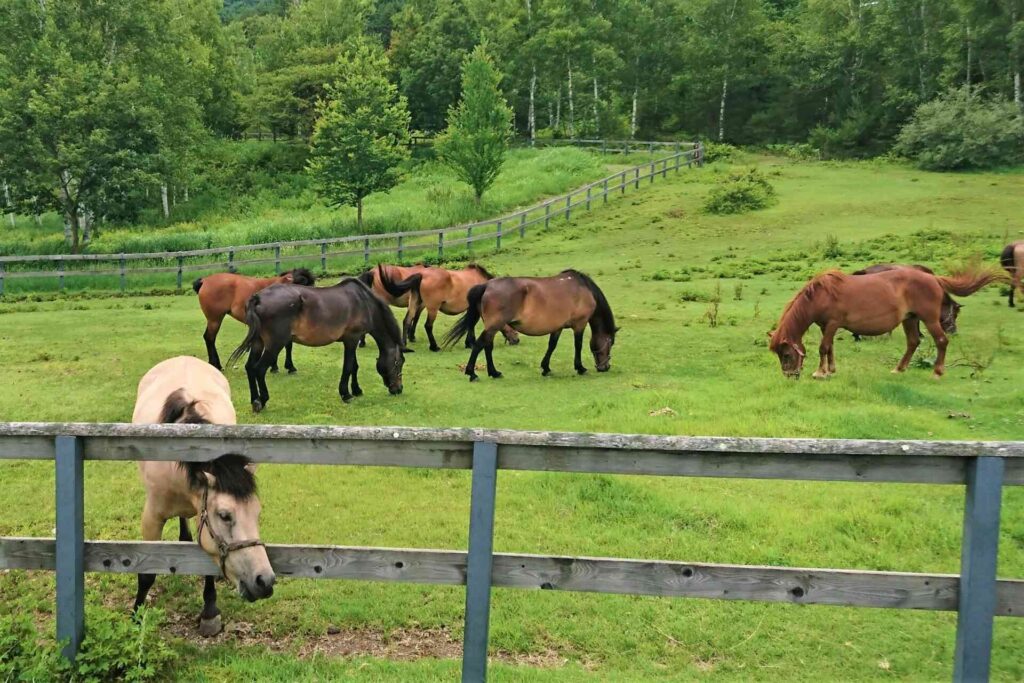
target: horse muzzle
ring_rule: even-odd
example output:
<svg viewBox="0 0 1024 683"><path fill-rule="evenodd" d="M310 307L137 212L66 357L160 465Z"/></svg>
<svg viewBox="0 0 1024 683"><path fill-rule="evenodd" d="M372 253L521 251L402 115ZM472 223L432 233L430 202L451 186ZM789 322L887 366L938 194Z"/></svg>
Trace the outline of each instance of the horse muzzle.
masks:
<svg viewBox="0 0 1024 683"><path fill-rule="evenodd" d="M398 395L402 394L403 390L403 386L400 386L396 387L389 387L389 393L392 395Z"/></svg>
<svg viewBox="0 0 1024 683"><path fill-rule="evenodd" d="M276 576L272 573L267 575L257 575L252 582L239 581L238 588L239 595L249 602L254 602L261 599L270 598L273 594L273 588L276 582Z"/></svg>

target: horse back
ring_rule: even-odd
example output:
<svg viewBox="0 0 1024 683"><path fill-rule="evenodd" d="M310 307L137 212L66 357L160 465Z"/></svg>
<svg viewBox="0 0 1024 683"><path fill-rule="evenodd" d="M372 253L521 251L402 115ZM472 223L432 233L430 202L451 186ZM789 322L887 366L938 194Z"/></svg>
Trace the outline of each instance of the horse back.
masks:
<svg viewBox="0 0 1024 683"><path fill-rule="evenodd" d="M148 371L139 382L132 422L136 424L159 424L165 403L174 392L182 389L189 400L198 401L197 410L213 424L236 424L237 419L231 399L230 386L222 373L206 362L190 356L178 356L161 362Z"/></svg>

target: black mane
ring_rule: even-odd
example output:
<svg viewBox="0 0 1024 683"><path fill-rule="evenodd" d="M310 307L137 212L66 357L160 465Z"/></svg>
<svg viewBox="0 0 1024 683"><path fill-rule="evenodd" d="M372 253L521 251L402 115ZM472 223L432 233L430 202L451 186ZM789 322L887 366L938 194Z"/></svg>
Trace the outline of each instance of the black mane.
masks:
<svg viewBox="0 0 1024 683"><path fill-rule="evenodd" d="M291 273L293 283L298 285L309 286L315 286L315 277L309 269L305 268L296 268L285 272L287 273Z"/></svg>
<svg viewBox="0 0 1024 683"><path fill-rule="evenodd" d="M471 268L476 270L488 280L494 279L494 276L481 265L477 263L470 263L466 268Z"/></svg>
<svg viewBox="0 0 1024 683"><path fill-rule="evenodd" d="M568 274L576 278L588 288L594 297L596 305L594 313L591 319L591 322L597 321L599 327L604 331L614 335L617 329L611 308L604 294L594 281L586 274L573 269L568 269L561 272L562 275Z"/></svg>
<svg viewBox="0 0 1024 683"><path fill-rule="evenodd" d="M375 269L368 269L355 278L369 286L373 285Z"/></svg>
<svg viewBox="0 0 1024 683"><path fill-rule="evenodd" d="M205 417L200 414L196 408L199 401L188 398L184 389L180 388L170 394L165 401L159 419L160 423L205 424L209 422Z"/></svg>

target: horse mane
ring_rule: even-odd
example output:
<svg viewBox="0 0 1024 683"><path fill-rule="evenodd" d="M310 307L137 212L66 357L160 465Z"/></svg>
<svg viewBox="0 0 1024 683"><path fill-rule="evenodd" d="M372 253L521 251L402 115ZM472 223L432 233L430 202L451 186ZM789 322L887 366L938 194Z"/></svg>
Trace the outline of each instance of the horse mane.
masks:
<svg viewBox="0 0 1024 683"><path fill-rule="evenodd" d="M569 275L577 279L591 292L594 297L596 305L593 317L598 319L601 326L607 331L613 334L617 329L611 308L604 294L594 281L586 274L573 269L566 269L559 274L562 275Z"/></svg>
<svg viewBox="0 0 1024 683"><path fill-rule="evenodd" d="M337 286L353 286L357 288L364 302L374 313L373 317L384 329L390 339L397 345L401 346L401 331L389 305L373 293L369 286L359 278L350 278L342 280Z"/></svg>
<svg viewBox="0 0 1024 683"><path fill-rule="evenodd" d="M355 279L357 279L368 286L372 286L374 277L374 273L376 269L371 268L358 275Z"/></svg>
<svg viewBox="0 0 1024 683"><path fill-rule="evenodd" d="M281 274L283 275L291 272L293 284L309 286L314 286L316 278L308 268L296 268Z"/></svg>
<svg viewBox="0 0 1024 683"><path fill-rule="evenodd" d="M493 275L481 265L477 263L470 263L465 267L468 269L473 269L477 271L484 277L488 280L494 279Z"/></svg>
<svg viewBox="0 0 1024 683"><path fill-rule="evenodd" d="M184 388L179 388L170 394L165 401L160 414L159 423L198 424L208 424L209 420L197 411L197 406L201 401L189 398Z"/></svg>
<svg viewBox="0 0 1024 683"><path fill-rule="evenodd" d="M770 339L769 348L774 352L780 343L795 334L791 328L797 327L797 320L804 317L807 307L817 292L822 291L830 296L835 297L837 293L837 288L847 279L847 275L837 270L829 270L815 276L788 302L782 313L778 324Z"/></svg>

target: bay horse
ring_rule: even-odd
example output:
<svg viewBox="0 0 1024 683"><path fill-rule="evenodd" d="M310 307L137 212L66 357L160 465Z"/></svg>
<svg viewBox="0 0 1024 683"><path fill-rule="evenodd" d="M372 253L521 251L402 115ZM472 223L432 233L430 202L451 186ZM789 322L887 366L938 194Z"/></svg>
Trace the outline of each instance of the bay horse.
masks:
<svg viewBox="0 0 1024 683"><path fill-rule="evenodd" d="M375 339L380 353L375 367L391 395L402 394L402 370L405 353L398 324L389 306L358 279L346 278L332 287L312 288L286 284L273 285L253 295L247 305L246 321L249 327L248 334L231 356L229 362L234 363L244 352L250 352L245 366L249 383L252 408L257 414L265 407L269 399L265 378L267 370L287 343L293 341L308 346L318 347L340 342L344 344L344 363L338 390L344 402L362 394L357 377L358 368L356 349L363 336L368 334Z"/></svg>
<svg viewBox="0 0 1024 683"><path fill-rule="evenodd" d="M1016 241L1004 247L1000 259L1001 265L1011 277L1011 282L1008 300L1009 307L1015 307L1014 297L1015 291L1019 289L1024 296L1024 284L1021 283L1024 278L1024 241Z"/></svg>
<svg viewBox="0 0 1024 683"><path fill-rule="evenodd" d="M950 297L948 293L944 293L940 317L940 321L943 329L947 334L957 334L957 321L959 313L963 306ZM933 275L934 271L926 266L918 264L876 264L853 272L853 275L859 275L872 274L902 268L912 268ZM860 334L853 334L854 340L859 342Z"/></svg>
<svg viewBox="0 0 1024 683"><path fill-rule="evenodd" d="M838 271L828 271L813 278L788 303L775 330L770 333L769 349L778 355L783 374L798 379L806 355L802 339L808 328L815 323L822 331L819 366L813 377L824 379L835 372L833 338L840 327L861 335L876 335L886 333L902 323L907 340L907 349L893 372L904 372L920 341L920 322L924 323L938 350L933 372L937 379L943 374L947 340L940 321L941 305L945 293L967 296L994 282L1006 279L1001 273L975 268L948 276L936 276L914 269L904 268L851 277Z"/></svg>
<svg viewBox="0 0 1024 683"><path fill-rule="evenodd" d="M425 328L431 352L441 351L433 332L434 323L439 312L449 315L461 315L468 307L467 296L471 287L490 281L494 276L479 264L471 263L464 268L457 270L421 265L406 267L379 264L377 268L369 270L360 275L360 279L393 306L408 308L403 325L403 341L415 342L416 329L425 309L427 313ZM389 289L389 281L405 280L416 275L421 277L418 287L396 297ZM518 333L507 325L501 330L507 344L514 345L518 343ZM472 335L466 337L466 347L471 348L473 341Z"/></svg>
<svg viewBox="0 0 1024 683"><path fill-rule="evenodd" d="M451 346L464 336L472 333L477 322L483 319L483 331L475 339L465 371L471 381L476 381L475 363L481 350L485 351L488 375L499 379L502 375L495 367L492 356L494 336L507 324L519 333L534 336L550 335L547 350L540 364L544 377L550 374L550 360L563 329L573 329L575 345L574 368L579 375L588 371L583 365L581 357L584 330L589 323L591 330L590 346L598 372L604 372L610 369L611 350L618 330L611 308L604 294L590 277L570 268L552 277L505 277L493 279L469 289L467 311L445 337L445 346Z"/></svg>
<svg viewBox="0 0 1024 683"><path fill-rule="evenodd" d="M245 325L245 304L253 294L273 284L282 283L290 283L307 286L315 286L315 276L306 268L298 268L284 272L278 277L265 278L255 278L232 273L218 273L193 281L193 289L197 294L201 308L207 320L207 326L203 336L206 345L209 363L218 369L222 369L220 359L215 345L217 336L225 316L229 315ZM290 341L286 346L285 368L290 374L296 372L292 359L292 345ZM278 372L276 361L270 371Z"/></svg>
<svg viewBox="0 0 1024 683"><path fill-rule="evenodd" d="M139 461L138 465L146 496L142 517L142 537L148 541L160 541L165 523L176 516L179 520L179 541L193 541L188 518L199 518L195 540L213 560L243 598L249 601L272 597L275 575L259 536L260 502L256 494L255 467L243 456L228 454L208 462ZM147 372L139 382L132 422L136 424L181 423L236 424L236 415L232 404L229 384L220 371L197 358L181 356L162 361ZM222 622L216 600L215 575L206 575L203 594L204 604L199 621L199 632L205 636L214 636L222 630ZM139 574L133 612L143 605L155 579L155 574Z"/></svg>

